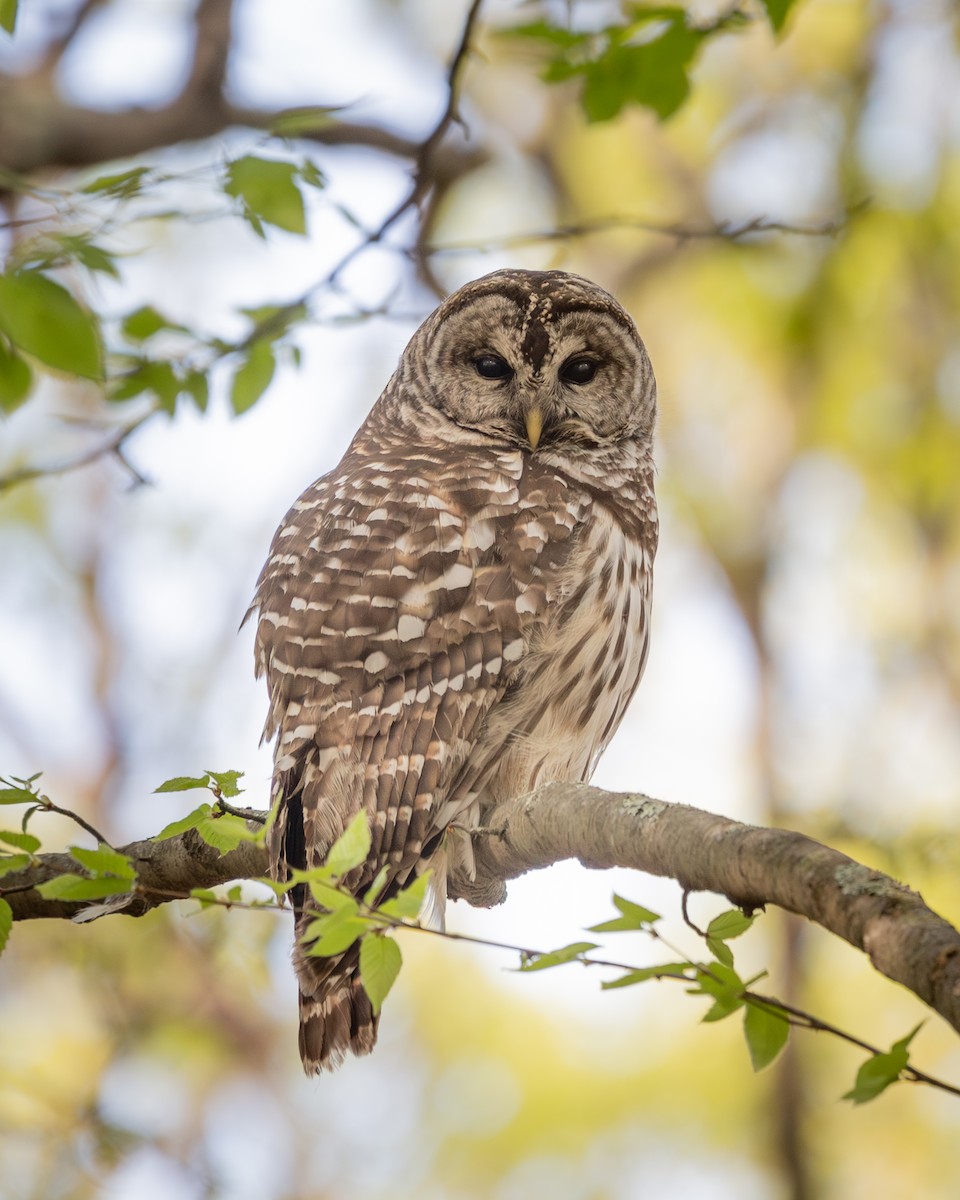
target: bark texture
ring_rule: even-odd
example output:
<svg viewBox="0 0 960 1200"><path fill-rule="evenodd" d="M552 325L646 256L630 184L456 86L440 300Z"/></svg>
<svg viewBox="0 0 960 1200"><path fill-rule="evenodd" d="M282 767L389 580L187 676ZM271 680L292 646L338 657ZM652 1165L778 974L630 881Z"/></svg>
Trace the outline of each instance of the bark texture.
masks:
<svg viewBox="0 0 960 1200"><path fill-rule="evenodd" d="M960 1032L960 932L926 905L919 894L897 881L797 832L751 826L700 810L631 793L612 793L586 785L557 783L499 806L476 841L477 880L455 881L450 894L484 907L502 900L505 881L572 857L590 868L629 868L677 880L685 890L718 892L748 911L774 905L804 917L865 952L876 970L907 987ZM197 887L211 887L234 880L263 876L267 869L266 852L249 842L222 857L191 831L163 842L140 841L119 848L137 863L138 881L134 895L106 902L106 910L138 916ZM43 900L35 886L61 873L80 871L68 854L44 854L30 868L2 877L0 891L18 921L40 918L81 918L92 903Z"/></svg>

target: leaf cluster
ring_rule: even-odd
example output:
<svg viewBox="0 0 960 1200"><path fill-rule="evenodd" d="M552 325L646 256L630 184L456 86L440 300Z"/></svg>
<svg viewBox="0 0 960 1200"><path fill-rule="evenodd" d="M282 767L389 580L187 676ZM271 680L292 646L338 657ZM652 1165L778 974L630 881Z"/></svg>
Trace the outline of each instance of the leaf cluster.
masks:
<svg viewBox="0 0 960 1200"><path fill-rule="evenodd" d="M280 346L297 365L300 351L289 343L289 335L309 315L303 302L240 310L249 323L246 332L235 342L205 335L172 319L152 305L142 305L110 323L65 286L59 274L74 267L120 279L119 255L92 228L48 229L17 244L0 274L0 414L13 412L27 400L42 370L91 381L104 389L105 399L118 403L145 396L161 411L173 415L179 402L186 399L203 413L208 406L211 368L225 358L233 363L228 395L235 415L245 413L260 399L274 378ZM302 237L308 233L304 189L323 190L327 180L310 158L294 161L245 154L222 165L217 182L220 194L261 239L269 228ZM73 199L92 202L98 214L106 202L124 209L132 202L144 202L164 183L176 178L145 166L98 175L79 190ZM111 226L109 218L96 222L102 230Z"/></svg>
<svg viewBox="0 0 960 1200"><path fill-rule="evenodd" d="M744 980L735 968L733 952L728 943L749 931L756 918L732 909L713 918L703 936L712 960L703 963L684 958L630 970L601 984L602 991L617 989L656 980L674 979L687 982L689 995L708 997L712 1003L701 1020L712 1024L742 1011L744 1036L753 1070L760 1071L774 1062L789 1040L791 1026L798 1024L808 1028L828 1028L820 1023L753 992L751 987L766 975L765 971ZM876 1097L890 1085L908 1076L910 1044L920 1026L894 1045L889 1052L875 1052L858 1070L855 1086L843 1096L860 1105ZM643 932L668 945L655 927L661 916L641 905L615 894L612 899L619 915L588 928L591 933ZM592 942L577 942L546 953L521 952L520 972L541 970L575 962L588 966L619 966L591 955L600 946Z"/></svg>
<svg viewBox="0 0 960 1200"><path fill-rule="evenodd" d="M621 20L597 30L577 31L548 17L502 30L502 36L533 43L548 59L541 76L546 83L558 83L573 79L580 82L580 102L588 122L610 121L631 104L649 109L662 121L678 112L691 92L689 73L704 43L718 35L744 28L750 19L739 6L708 25L697 25L688 11L675 5L624 4ZM763 0L766 16L774 31L780 33L793 0Z"/></svg>

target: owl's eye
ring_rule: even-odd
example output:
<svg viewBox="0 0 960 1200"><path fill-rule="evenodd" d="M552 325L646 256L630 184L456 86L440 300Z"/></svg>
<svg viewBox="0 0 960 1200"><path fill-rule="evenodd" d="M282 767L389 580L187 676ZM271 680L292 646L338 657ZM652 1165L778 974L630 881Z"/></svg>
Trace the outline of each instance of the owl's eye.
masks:
<svg viewBox="0 0 960 1200"><path fill-rule="evenodd" d="M559 374L563 382L576 385L588 383L595 375L599 365L595 359L580 356L568 359L562 366Z"/></svg>
<svg viewBox="0 0 960 1200"><path fill-rule="evenodd" d="M505 379L511 377L514 373L509 364L501 357L491 354L482 354L473 360L473 365L480 376L487 379Z"/></svg>

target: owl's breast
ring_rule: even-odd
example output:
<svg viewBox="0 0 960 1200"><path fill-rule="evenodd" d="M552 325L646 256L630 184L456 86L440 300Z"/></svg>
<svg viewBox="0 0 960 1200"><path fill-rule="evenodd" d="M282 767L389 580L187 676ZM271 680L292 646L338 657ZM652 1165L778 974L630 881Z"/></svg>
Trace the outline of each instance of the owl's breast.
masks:
<svg viewBox="0 0 960 1200"><path fill-rule="evenodd" d="M554 581L547 618L532 637L520 679L496 709L483 732L483 741L503 747L498 767L484 792L483 805L554 780L587 780L621 720L643 672L647 657L655 532L648 538L633 538L607 508L595 505L577 530L573 544Z"/></svg>

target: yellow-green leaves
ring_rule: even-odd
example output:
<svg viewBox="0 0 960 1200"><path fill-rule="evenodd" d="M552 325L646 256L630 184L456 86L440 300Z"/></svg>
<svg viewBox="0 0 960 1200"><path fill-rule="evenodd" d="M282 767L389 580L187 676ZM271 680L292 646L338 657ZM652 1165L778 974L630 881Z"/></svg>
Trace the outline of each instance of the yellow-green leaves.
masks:
<svg viewBox="0 0 960 1200"><path fill-rule="evenodd" d="M540 43L550 56L542 77L548 82L559 82L573 78L582 80L581 104L589 122L611 120L630 104L646 107L663 120L677 112L690 93L689 70L704 41L723 32L740 28L746 23L741 13L731 13L709 25L692 25L685 10L675 6L640 7L628 6L626 21L595 31L577 32L545 19L503 31L506 35ZM792 0L770 0L768 7L772 24L776 13L780 20Z"/></svg>
<svg viewBox="0 0 960 1200"><path fill-rule="evenodd" d="M854 1088L844 1094L844 1099L848 1099L858 1105L874 1099L888 1087L899 1079L909 1062L909 1045L922 1026L921 1022L906 1037L894 1043L889 1051L875 1054L861 1065L858 1071Z"/></svg>
<svg viewBox="0 0 960 1200"><path fill-rule="evenodd" d="M751 1001L747 1006L744 1016L744 1032L753 1069L759 1072L774 1061L789 1039L790 1025L783 1010L774 1005Z"/></svg>
<svg viewBox="0 0 960 1200"><path fill-rule="evenodd" d="M154 839L163 841L193 829L209 845L224 855L235 849L243 842L256 841L260 835L249 828L245 820L215 804L204 803L183 817L170 823ZM170 793L207 788L218 800L222 798L233 798L243 793L238 783L244 772L236 771L214 772L208 770L203 776L193 777L184 776L168 779L155 789L155 793Z"/></svg>
<svg viewBox="0 0 960 1200"><path fill-rule="evenodd" d="M103 355L98 322L90 312L81 306L67 290L39 271L27 270L0 274L0 331L16 349L35 358L48 367L88 379L101 379L103 374Z"/></svg>
<svg viewBox="0 0 960 1200"><path fill-rule="evenodd" d="M32 372L28 364L5 337L0 336L0 412L12 412L25 400L29 393L33 379Z"/></svg>
<svg viewBox="0 0 960 1200"><path fill-rule="evenodd" d="M306 234L306 220L303 198L297 184L299 173L297 166L291 163L248 155L229 163L224 191L240 200L244 217L259 236L264 237L263 224L269 224L286 231L302 235Z"/></svg>
<svg viewBox="0 0 960 1200"><path fill-rule="evenodd" d="M276 361L273 344L269 341L262 339L252 343L243 356L234 374L230 389L230 400L234 413L239 415L249 410L261 397L271 382L275 373Z"/></svg>
<svg viewBox="0 0 960 1200"><path fill-rule="evenodd" d="M18 0L0 0L0 27L7 33L12 35L15 29L18 9Z"/></svg>
<svg viewBox="0 0 960 1200"><path fill-rule="evenodd" d="M137 876L132 862L127 856L102 843L95 849L71 847L68 854L85 869L86 874L63 873L39 885L37 890L46 900L81 901L101 899L131 892Z"/></svg>
<svg viewBox="0 0 960 1200"><path fill-rule="evenodd" d="M380 905L375 905L387 881L386 873L381 871L360 901L345 889L341 880L365 863L371 849L371 832L367 813L359 812L331 848L323 865L310 870L293 872L293 883L307 886L316 914L300 935L309 956L327 957L343 954L358 942L361 981L376 1014L403 966L399 945L387 934L388 929L416 919L422 907L429 882L429 872L417 877L406 887Z"/></svg>
<svg viewBox="0 0 960 1200"><path fill-rule="evenodd" d="M402 957L400 948L394 939L388 936L374 933L365 937L360 946L360 971L361 981L371 1003L375 1015L379 1012L383 1002L396 979L402 966Z"/></svg>
<svg viewBox="0 0 960 1200"><path fill-rule="evenodd" d="M739 910L730 910L713 919L707 929L707 946L716 959L727 966L733 966L733 955L726 942L743 934L753 925L754 917L748 917Z"/></svg>
<svg viewBox="0 0 960 1200"><path fill-rule="evenodd" d="M522 973L546 969L571 962L582 961L583 955L596 948L598 944L589 942L576 942L550 952L527 956L521 963L519 969Z"/></svg>
<svg viewBox="0 0 960 1200"><path fill-rule="evenodd" d="M340 877L363 863L369 853L371 845L371 833L367 813L363 811L356 814L344 832L333 845L326 858L323 868L333 876Z"/></svg>
<svg viewBox="0 0 960 1200"><path fill-rule="evenodd" d="M788 14L796 0L760 0L766 12L768 20L773 30L779 34L782 30Z"/></svg>
<svg viewBox="0 0 960 1200"><path fill-rule="evenodd" d="M617 932L643 930L651 928L655 923L661 919L655 912L615 894L613 894L613 903L620 913L619 917L589 927L590 932Z"/></svg>

